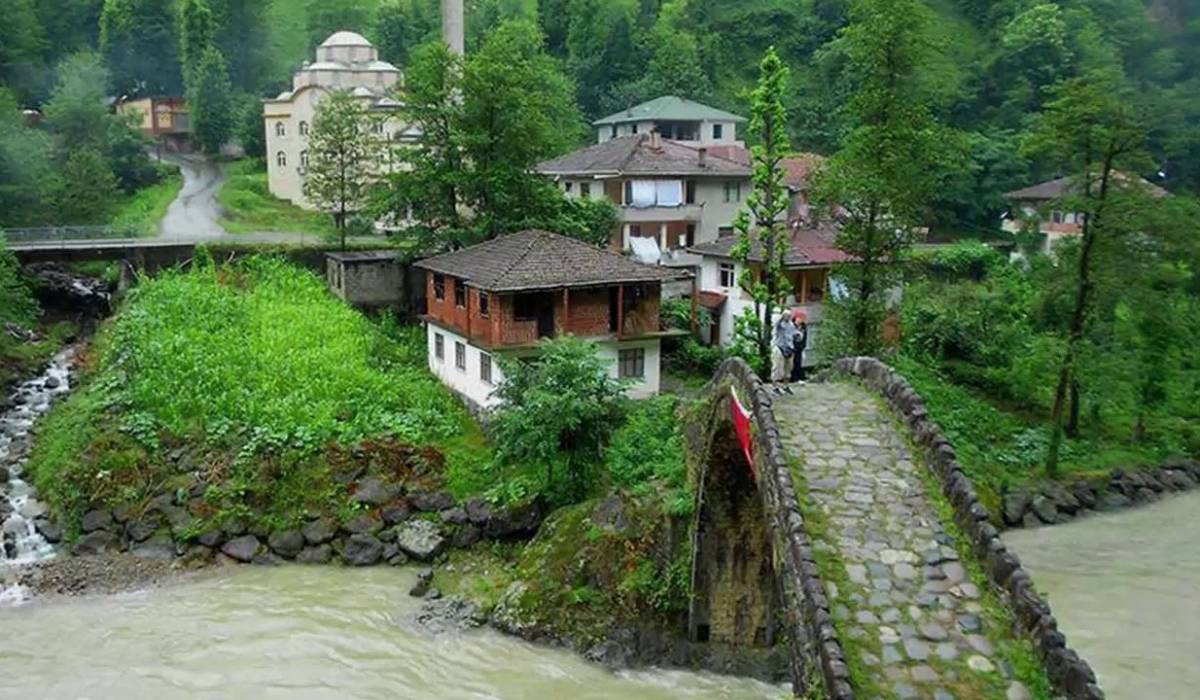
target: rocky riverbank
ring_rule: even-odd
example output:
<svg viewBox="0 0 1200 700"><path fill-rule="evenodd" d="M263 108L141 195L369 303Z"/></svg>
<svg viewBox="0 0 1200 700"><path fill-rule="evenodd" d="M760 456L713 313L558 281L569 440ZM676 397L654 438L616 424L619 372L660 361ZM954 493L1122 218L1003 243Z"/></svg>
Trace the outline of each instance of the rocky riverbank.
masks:
<svg viewBox="0 0 1200 700"><path fill-rule="evenodd" d="M1188 491L1200 487L1200 462L1190 459L1174 459L1166 462L1156 469L1115 470L1107 475L1020 488L1005 495L1003 499L1002 517L1004 525L1010 528L1026 528L1063 523L1094 513L1113 511L1155 502L1173 493Z"/></svg>

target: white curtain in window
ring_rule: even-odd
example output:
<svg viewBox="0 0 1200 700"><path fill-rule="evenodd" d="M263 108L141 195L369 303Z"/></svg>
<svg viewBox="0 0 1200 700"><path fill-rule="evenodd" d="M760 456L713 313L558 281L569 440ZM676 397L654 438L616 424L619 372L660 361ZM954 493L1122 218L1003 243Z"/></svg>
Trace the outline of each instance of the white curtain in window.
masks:
<svg viewBox="0 0 1200 700"><path fill-rule="evenodd" d="M669 207L681 206L683 198L683 185L682 181L672 180L660 180L656 182L656 197L658 206Z"/></svg>
<svg viewBox="0 0 1200 700"><path fill-rule="evenodd" d="M656 189L654 180L633 180L631 186L632 202L632 206L639 208L646 208L655 206L656 196Z"/></svg>

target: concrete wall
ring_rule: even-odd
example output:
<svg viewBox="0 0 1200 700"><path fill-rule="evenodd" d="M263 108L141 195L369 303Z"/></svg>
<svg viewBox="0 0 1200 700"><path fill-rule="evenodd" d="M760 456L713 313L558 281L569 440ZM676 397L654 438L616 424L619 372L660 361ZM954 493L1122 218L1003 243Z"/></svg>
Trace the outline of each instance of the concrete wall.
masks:
<svg viewBox="0 0 1200 700"><path fill-rule="evenodd" d="M370 307L399 306L405 301L404 271L401 264L395 260L351 261L338 261L330 258L327 263L326 277L329 288L342 300L352 305Z"/></svg>
<svg viewBox="0 0 1200 700"><path fill-rule="evenodd" d="M677 139L681 143L694 146L701 145L740 145L744 143L737 139L737 123L730 121L715 121L706 120L698 122L697 133L697 139L691 140ZM597 143L603 143L613 138L639 134L651 133L655 128L656 122L652 120L640 121L642 122L618 124L614 132L613 125L604 125L597 127ZM721 138L715 138L713 134L713 127L716 123L722 126Z"/></svg>

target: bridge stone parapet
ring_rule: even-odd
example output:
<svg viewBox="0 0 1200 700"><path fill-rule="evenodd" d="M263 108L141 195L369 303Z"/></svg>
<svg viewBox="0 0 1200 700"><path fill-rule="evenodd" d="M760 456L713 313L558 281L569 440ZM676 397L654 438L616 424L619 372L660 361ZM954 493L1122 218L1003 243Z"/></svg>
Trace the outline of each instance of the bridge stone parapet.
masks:
<svg viewBox="0 0 1200 700"><path fill-rule="evenodd" d="M771 643L780 632L788 641L793 688L797 696L815 694L834 700L850 700L854 697L843 646L838 637L803 515L799 507L789 459L780 439L771 393L742 359L733 358L722 364L687 422L685 433L697 496L693 574L693 601L688 630L693 637L702 639L730 616L721 609L733 609L733 627L722 633L732 638L721 641ZM731 545L713 541L703 520L727 516L729 509L743 525L761 518L765 531L766 567L774 589L768 612L768 631L740 639L737 624L763 616L755 604L762 596L742 579L743 590L734 591L735 585L716 583L713 579L727 580L754 544ZM733 482L748 483L752 500L756 498L761 509L718 505ZM748 420L749 464L740 442L734 418L734 407L744 408ZM705 549L723 549L714 554Z"/></svg>
<svg viewBox="0 0 1200 700"><path fill-rule="evenodd" d="M887 404L909 430L913 441L923 452L953 510L955 522L967 537L983 565L990 584L1011 609L1021 630L1031 638L1057 694L1072 700L1101 700L1104 695L1089 664L1068 646L1048 603L1037 593L1031 577L1014 553L1008 551L985 506L981 503L969 478L964 473L955 451L942 430L930 417L922 399L908 381L875 357L843 358L834 363L834 372L859 378L869 388L882 394Z"/></svg>

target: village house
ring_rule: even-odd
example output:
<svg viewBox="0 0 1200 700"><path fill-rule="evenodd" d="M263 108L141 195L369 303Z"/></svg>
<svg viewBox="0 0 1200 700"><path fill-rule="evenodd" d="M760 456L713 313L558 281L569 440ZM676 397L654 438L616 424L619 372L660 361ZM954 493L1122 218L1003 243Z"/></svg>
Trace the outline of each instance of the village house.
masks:
<svg viewBox="0 0 1200 700"><path fill-rule="evenodd" d="M678 332L661 330L659 305L663 282L690 277L690 273L637 263L626 256L548 231L524 231L419 261L414 265L426 273L428 359L431 371L475 409L493 408L499 399L492 393L504 378L496 359L499 355L522 357L537 354L539 340L569 334L595 342L601 355L610 362L610 376L631 381L628 395L643 398L659 391L661 339Z"/></svg>
<svg viewBox="0 0 1200 700"><path fill-rule="evenodd" d="M168 137L185 137L191 132L190 119L190 109L186 100L181 97L143 97L131 99L122 98L115 103L115 110L118 115L136 118L135 126L144 135L151 138Z"/></svg>
<svg viewBox="0 0 1200 700"><path fill-rule="evenodd" d="M652 133L658 133L663 138L694 146L721 147L744 147L744 143L737 139L736 129L739 124L746 122L744 117L675 96L663 96L597 120L593 124L597 130L598 143L626 136Z"/></svg>
<svg viewBox="0 0 1200 700"><path fill-rule="evenodd" d="M1008 233L1016 234L1029 230L1037 231L1042 237L1039 246L1040 251L1048 255L1059 242L1082 234L1085 214L1072 211L1068 204L1070 198L1079 192L1071 178L1062 177L1010 192L1004 196L1011 202L1011 209L1002 217L1001 228ZM1117 173L1116 178L1121 181L1141 183L1152 197L1167 196L1165 190L1143 179Z"/></svg>
<svg viewBox="0 0 1200 700"><path fill-rule="evenodd" d="M303 188L308 160L308 140L318 105L323 97L335 91L348 91L362 103L372 117L370 124L373 133L381 142L414 140L419 135L406 127L396 114L401 104L389 95L401 80L401 71L390 63L379 60L377 49L361 35L347 31L339 31L330 36L316 50L316 62L304 64L294 75L292 89L264 102L263 111L266 134L266 154L269 190L274 195L305 208L315 208L304 195ZM390 149L383 148L381 158L388 158ZM384 171L390 166L382 161L379 168Z"/></svg>
<svg viewBox="0 0 1200 700"><path fill-rule="evenodd" d="M620 225L612 234L610 245L616 251L630 251L637 243L649 241L665 265L692 266L699 261L685 252L689 246L716 239L722 230L729 230L750 191L750 166L711 153L707 146L666 139L653 131L608 139L603 142L539 164L538 172L553 179L568 197L609 199L619 209ZM639 259L654 262L655 254L648 258L639 250Z"/></svg>
<svg viewBox="0 0 1200 700"><path fill-rule="evenodd" d="M812 346L822 321L824 302L831 289L831 272L834 265L851 259L835 245L837 226L831 223L812 224L798 219L791 226L789 247L784 256L783 271L789 282L792 290L781 309L804 310L809 324L809 351L806 355L806 365L813 362ZM737 239L735 235L726 235L715 241L691 247L691 251L701 258L696 284L699 290L698 304L711 314L713 322L706 340L709 344L729 345L734 337L735 319L748 308L754 309L753 297L738 283L744 268L731 254ZM756 246L750 250L749 261L752 276L757 279L761 275L764 258L762 249Z"/></svg>

